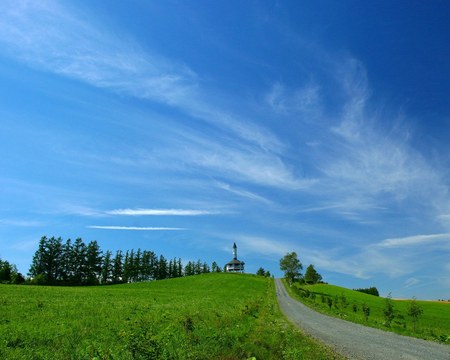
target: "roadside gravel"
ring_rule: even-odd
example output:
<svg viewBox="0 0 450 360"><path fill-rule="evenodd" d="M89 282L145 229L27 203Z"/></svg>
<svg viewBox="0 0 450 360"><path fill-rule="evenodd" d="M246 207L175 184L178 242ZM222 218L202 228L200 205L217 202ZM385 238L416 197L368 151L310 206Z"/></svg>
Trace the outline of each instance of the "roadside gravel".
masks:
<svg viewBox="0 0 450 360"><path fill-rule="evenodd" d="M316 312L289 296L280 279L275 279L276 292L279 305L284 315L293 323L314 337L324 342L349 359L368 360L404 359L411 360L450 360L450 346L443 345L419 339L404 336L364 326L324 315Z"/></svg>

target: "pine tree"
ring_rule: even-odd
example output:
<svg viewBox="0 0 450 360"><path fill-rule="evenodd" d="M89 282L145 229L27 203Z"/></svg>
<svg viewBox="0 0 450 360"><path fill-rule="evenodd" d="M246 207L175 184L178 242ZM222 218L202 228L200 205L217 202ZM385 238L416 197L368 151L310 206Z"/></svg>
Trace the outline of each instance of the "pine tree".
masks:
<svg viewBox="0 0 450 360"><path fill-rule="evenodd" d="M160 257L158 263L158 273L157 280L159 280L166 279L168 276L168 265L167 261L162 254Z"/></svg>
<svg viewBox="0 0 450 360"><path fill-rule="evenodd" d="M183 275L183 269L182 262L181 258L178 258L177 275L177 277L182 277Z"/></svg>
<svg viewBox="0 0 450 360"><path fill-rule="evenodd" d="M119 283L123 281L123 270L122 257L123 259L122 251L118 250L113 260L112 275L112 282L115 283Z"/></svg>
<svg viewBox="0 0 450 360"><path fill-rule="evenodd" d="M310 264L307 268L305 274L304 279L306 283L311 284L315 284L321 281L322 280L322 276L315 270L314 265Z"/></svg>
<svg viewBox="0 0 450 360"><path fill-rule="evenodd" d="M62 251L62 280L65 285L69 284L70 280L73 276L73 267L72 254L73 248L72 243L70 237L63 246Z"/></svg>
<svg viewBox="0 0 450 360"><path fill-rule="evenodd" d="M73 276L71 282L75 285L80 285L84 283L86 279L87 258L87 249L85 244L81 238L77 238L72 248L72 262Z"/></svg>
<svg viewBox="0 0 450 360"><path fill-rule="evenodd" d="M42 236L39 242L38 250L36 250L35 255L34 253L33 257L28 274L30 277L34 278L40 275L44 276L44 270L45 266L44 262L45 252L45 248L47 240L47 236Z"/></svg>
<svg viewBox="0 0 450 360"><path fill-rule="evenodd" d="M97 241L91 241L88 245L86 251L86 283L90 285L94 285L98 284L101 275L102 267L103 260L102 253L98 244Z"/></svg>
<svg viewBox="0 0 450 360"><path fill-rule="evenodd" d="M261 267L257 270L256 275L260 276L264 276L265 275L265 271L264 268Z"/></svg>
<svg viewBox="0 0 450 360"><path fill-rule="evenodd" d="M106 284L111 281L112 277L113 270L112 255L111 251L107 250L103 258L102 270L101 275L101 284Z"/></svg>

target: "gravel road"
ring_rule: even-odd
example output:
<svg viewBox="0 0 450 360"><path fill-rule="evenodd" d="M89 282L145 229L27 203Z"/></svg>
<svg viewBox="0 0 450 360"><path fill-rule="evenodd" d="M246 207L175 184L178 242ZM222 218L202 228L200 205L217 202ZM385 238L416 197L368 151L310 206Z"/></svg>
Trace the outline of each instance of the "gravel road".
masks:
<svg viewBox="0 0 450 360"><path fill-rule="evenodd" d="M419 339L404 336L364 326L324 315L314 311L289 296L280 279L275 280L277 298L281 309L285 316L293 323L314 337L324 342L349 359L381 360L392 359L400 359L441 360L450 360L450 346L443 345Z"/></svg>

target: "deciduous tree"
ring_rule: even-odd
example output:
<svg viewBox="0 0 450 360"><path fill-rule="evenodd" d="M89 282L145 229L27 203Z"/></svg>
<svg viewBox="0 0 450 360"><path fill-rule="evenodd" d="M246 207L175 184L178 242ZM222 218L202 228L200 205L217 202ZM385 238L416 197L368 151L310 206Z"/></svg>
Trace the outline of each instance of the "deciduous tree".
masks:
<svg viewBox="0 0 450 360"><path fill-rule="evenodd" d="M284 276L289 282L291 284L296 280L300 278L301 276L302 265L296 253L297 252L290 252L285 255L280 261L280 269L284 272Z"/></svg>

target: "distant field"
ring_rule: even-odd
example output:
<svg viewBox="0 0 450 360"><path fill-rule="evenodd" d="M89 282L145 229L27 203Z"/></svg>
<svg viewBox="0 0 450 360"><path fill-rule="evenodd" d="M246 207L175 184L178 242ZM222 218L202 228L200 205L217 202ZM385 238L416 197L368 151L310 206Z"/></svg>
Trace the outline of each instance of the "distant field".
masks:
<svg viewBox="0 0 450 360"><path fill-rule="evenodd" d="M423 308L423 314L416 325L416 331L413 330L413 323L411 319L407 314L407 308L410 301L404 300L393 300L395 316L393 320L390 328L386 328L383 312L385 302L384 298L366 294L359 292L336 286L324 284L315 284L317 285L295 286L289 290L297 299L321 312L325 313L351 321L378 328L393 331L400 334L442 342L450 345L450 304L441 302L421 301L416 301ZM370 314L366 322L362 309L364 302L370 307ZM331 309L327 300L331 298L332 304Z"/></svg>
<svg viewBox="0 0 450 360"><path fill-rule="evenodd" d="M49 287L0 285L0 359L240 359L339 359L333 352L297 331L283 319L276 303L273 280L249 275L225 274L209 274L176 279L151 282L97 287Z"/></svg>

